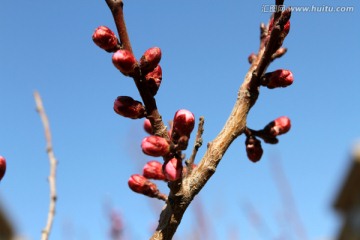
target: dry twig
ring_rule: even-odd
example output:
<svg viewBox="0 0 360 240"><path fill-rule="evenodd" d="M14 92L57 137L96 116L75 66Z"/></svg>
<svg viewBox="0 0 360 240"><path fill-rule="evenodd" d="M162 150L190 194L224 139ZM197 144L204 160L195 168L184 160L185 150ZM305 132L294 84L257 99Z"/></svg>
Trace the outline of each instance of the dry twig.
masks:
<svg viewBox="0 0 360 240"><path fill-rule="evenodd" d="M46 145L46 151L48 155L50 166L50 173L48 178L50 189L50 202L49 207L48 216L45 228L42 230L42 234L41 239L43 240L47 240L49 237L54 219L55 213L57 195L56 188L56 171L57 161L54 154L53 150L51 132L48 118L45 112L40 94L36 91L34 93L34 97L36 104L36 109L40 116L44 129L45 133Z"/></svg>

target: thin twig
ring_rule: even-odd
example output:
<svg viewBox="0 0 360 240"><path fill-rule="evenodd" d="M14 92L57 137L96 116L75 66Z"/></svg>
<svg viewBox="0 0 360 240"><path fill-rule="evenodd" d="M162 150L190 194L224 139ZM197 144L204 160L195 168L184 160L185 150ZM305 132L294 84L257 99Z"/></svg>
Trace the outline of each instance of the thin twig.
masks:
<svg viewBox="0 0 360 240"><path fill-rule="evenodd" d="M113 15L114 21L116 25L118 32L120 40L121 46L122 48L127 50L133 53L130 40L127 31L123 13L123 1L121 0L106 0L106 2L111 11Z"/></svg>
<svg viewBox="0 0 360 240"><path fill-rule="evenodd" d="M193 167L192 167L194 163L198 150L202 145L203 141L202 136L204 129L204 118L202 115L199 119L199 121L198 128L194 145L193 149L192 154L188 160L186 162L188 169L187 167L187 171L188 175L191 174Z"/></svg>
<svg viewBox="0 0 360 240"><path fill-rule="evenodd" d="M47 240L49 237L54 219L55 214L56 202L57 198L56 185L56 173L57 161L54 154L53 150L51 133L50 128L49 121L42 103L41 95L36 91L34 93L34 97L36 104L36 109L40 116L44 129L45 133L46 145L46 151L48 155L50 166L50 173L48 178L50 189L50 201L47 222L45 227L42 232L41 240Z"/></svg>

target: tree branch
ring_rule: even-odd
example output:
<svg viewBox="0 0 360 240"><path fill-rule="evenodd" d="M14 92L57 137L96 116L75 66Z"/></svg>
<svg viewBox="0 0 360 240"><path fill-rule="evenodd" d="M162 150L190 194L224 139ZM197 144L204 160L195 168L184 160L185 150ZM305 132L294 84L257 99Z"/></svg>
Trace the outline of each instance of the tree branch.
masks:
<svg viewBox="0 0 360 240"><path fill-rule="evenodd" d="M260 48L256 60L253 61L238 92L238 96L231 113L223 128L216 138L208 144L208 148L198 166L188 177L184 178L180 189L176 192L170 191L169 200L161 213L158 226L155 232L150 240L170 240L174 234L181 221L183 215L189 205L193 199L200 191L215 172L217 167L226 151L232 142L246 130L246 121L248 113L257 100L259 93L259 79L265 72L272 59L271 57L284 40L280 30L285 25L279 26L277 25L272 32L267 43L261 42ZM285 22L279 20L280 24L285 24Z"/></svg>
<svg viewBox="0 0 360 240"><path fill-rule="evenodd" d="M40 94L36 91L34 93L34 97L36 104L36 109L40 116L44 129L45 133L46 145L46 151L48 155L50 166L50 173L48 178L50 189L50 201L47 222L45 227L42 231L41 240L47 240L49 237L54 219L55 213L57 196L56 185L56 173L57 161L53 152L52 139L49 122L48 118L45 112Z"/></svg>

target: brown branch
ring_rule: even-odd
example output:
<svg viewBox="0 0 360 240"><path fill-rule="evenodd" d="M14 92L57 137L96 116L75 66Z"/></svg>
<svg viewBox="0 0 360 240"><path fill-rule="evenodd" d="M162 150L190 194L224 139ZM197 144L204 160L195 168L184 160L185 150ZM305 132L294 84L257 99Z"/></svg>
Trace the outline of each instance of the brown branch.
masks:
<svg viewBox="0 0 360 240"><path fill-rule="evenodd" d="M187 174L190 175L192 171L193 167L194 161L196 157L198 150L202 145L203 141L202 136L204 129L204 118L202 115L199 119L199 121L198 128L194 145L193 149L192 154L188 160L186 161L187 167Z"/></svg>
<svg viewBox="0 0 360 240"><path fill-rule="evenodd" d="M184 213L194 197L205 185L210 178L215 172L217 166L228 148L233 141L245 131L247 115L251 108L255 103L259 94L259 79L264 73L272 60L271 57L277 48L281 46L283 40L281 34L280 27L276 26L273 30L267 44L261 45L257 58L252 64L246 75L243 83L239 89L237 99L230 115L222 130L214 140L208 144L208 148L198 166L189 177L183 179L182 184L177 191L170 191L169 200L161 214L158 227L156 231L151 238L153 240L166 240L171 239L180 223ZM284 21L278 21L282 24L285 24Z"/></svg>
<svg viewBox="0 0 360 240"><path fill-rule="evenodd" d="M41 95L36 91L34 93L34 97L36 104L36 109L39 114L41 118L45 133L46 145L46 151L48 155L50 166L50 173L48 178L50 189L50 201L47 222L45 227L42 232L41 240L47 240L49 237L54 219L55 214L56 202L57 198L56 183L56 173L57 161L54 154L53 150L51 133L50 128L49 121L42 103Z"/></svg>
<svg viewBox="0 0 360 240"><path fill-rule="evenodd" d="M272 59L273 54L281 46L285 36L281 34L283 28L290 15L288 10L287 14L275 13L277 18L270 36L265 36L265 27L261 25L261 42L257 58L253 62L245 77L244 81L239 89L237 99L230 115L222 130L214 140L208 144L208 148L199 164L188 177L169 183L170 192L165 206L160 216L159 224L154 234L150 239L157 240L167 240L172 238L181 221L183 215L189 205L197 193L203 188L206 183L215 172L217 166L228 148L233 141L245 131L246 127L246 121L248 113L257 100L259 94L260 78L265 72ZM154 134L165 138L169 140L166 127L163 122L156 105L156 100L146 87L144 78L139 67L133 77L146 109L147 117L150 121L154 130ZM123 13L123 2L120 0L106 0L107 3L113 15L119 33L120 41L125 49L131 50L131 46L126 29ZM276 1L277 5L282 5L283 1Z"/></svg>
<svg viewBox="0 0 360 240"><path fill-rule="evenodd" d="M112 13L117 29L119 35L121 47L133 53L130 40L128 35L124 18L123 9L123 1L121 0L105 0Z"/></svg>

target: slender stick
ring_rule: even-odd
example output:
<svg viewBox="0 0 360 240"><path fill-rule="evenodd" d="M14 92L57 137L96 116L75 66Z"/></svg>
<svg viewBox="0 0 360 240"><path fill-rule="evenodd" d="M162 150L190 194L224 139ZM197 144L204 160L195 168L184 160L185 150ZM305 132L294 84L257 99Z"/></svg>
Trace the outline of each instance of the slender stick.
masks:
<svg viewBox="0 0 360 240"><path fill-rule="evenodd" d="M48 118L45 112L40 94L36 91L34 93L34 97L36 104L36 109L40 116L44 129L45 133L46 145L46 151L48 155L50 166L50 173L48 178L50 189L50 202L49 207L48 216L45 228L42 230L42 234L41 239L44 240L48 240L51 230L54 219L55 213L57 196L56 185L56 173L57 161L53 152L52 139L49 122Z"/></svg>
<svg viewBox="0 0 360 240"><path fill-rule="evenodd" d="M198 129L197 132L195 142L193 149L192 154L188 160L187 159L186 163L188 167L187 172L188 175L191 174L193 166L192 168L192 166L196 157L198 150L202 145L203 141L202 136L204 129L204 118L202 115L199 119Z"/></svg>
<svg viewBox="0 0 360 240"><path fill-rule="evenodd" d="M130 40L128 35L124 18L123 9L123 1L121 0L106 0L106 2L111 11L113 15L114 21L116 25L120 40L123 49L125 49L133 53Z"/></svg>

